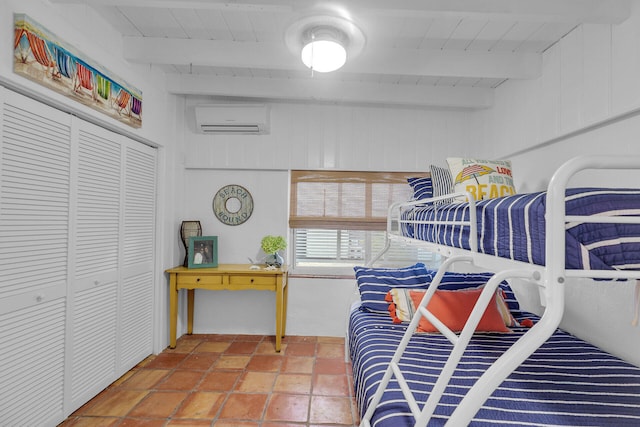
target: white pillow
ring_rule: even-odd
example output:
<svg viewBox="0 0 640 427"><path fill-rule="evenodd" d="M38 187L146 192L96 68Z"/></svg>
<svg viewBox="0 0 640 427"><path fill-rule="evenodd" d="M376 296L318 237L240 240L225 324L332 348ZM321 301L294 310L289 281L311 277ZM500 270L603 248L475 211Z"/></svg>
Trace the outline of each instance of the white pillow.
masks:
<svg viewBox="0 0 640 427"><path fill-rule="evenodd" d="M476 200L491 199L516 194L516 192L513 182L511 162L508 160L484 160L468 158L447 158L455 192L468 191Z"/></svg>

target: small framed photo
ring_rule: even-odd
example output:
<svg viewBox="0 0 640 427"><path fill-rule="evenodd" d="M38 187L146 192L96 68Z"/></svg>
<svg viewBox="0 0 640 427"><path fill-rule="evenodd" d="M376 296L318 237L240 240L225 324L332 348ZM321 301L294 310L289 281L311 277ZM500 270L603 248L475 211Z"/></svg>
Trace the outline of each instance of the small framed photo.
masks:
<svg viewBox="0 0 640 427"><path fill-rule="evenodd" d="M218 266L218 259L217 236L191 236L189 239L189 251L188 268L209 268Z"/></svg>

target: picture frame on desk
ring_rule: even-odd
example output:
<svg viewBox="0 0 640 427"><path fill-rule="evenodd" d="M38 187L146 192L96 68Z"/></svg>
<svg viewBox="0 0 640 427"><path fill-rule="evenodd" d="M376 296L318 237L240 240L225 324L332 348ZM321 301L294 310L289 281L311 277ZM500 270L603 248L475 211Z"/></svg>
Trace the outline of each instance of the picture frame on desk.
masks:
<svg viewBox="0 0 640 427"><path fill-rule="evenodd" d="M191 236L189 239L189 251L188 268L213 268L218 267L218 253L217 236Z"/></svg>

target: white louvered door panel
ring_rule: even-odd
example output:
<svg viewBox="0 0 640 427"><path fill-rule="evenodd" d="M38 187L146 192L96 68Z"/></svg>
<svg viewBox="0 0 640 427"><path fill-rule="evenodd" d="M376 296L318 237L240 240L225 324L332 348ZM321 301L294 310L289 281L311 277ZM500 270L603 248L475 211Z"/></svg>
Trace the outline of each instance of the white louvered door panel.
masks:
<svg viewBox="0 0 640 427"><path fill-rule="evenodd" d="M69 116L30 99L0 88L1 114L0 141L0 272L0 337L3 347L0 368L0 425L55 425L63 419L64 360L69 218L71 152Z"/></svg>
<svg viewBox="0 0 640 427"><path fill-rule="evenodd" d="M139 146L129 146L126 151L125 174L125 198L124 237L123 248L124 252L123 265L125 269L143 264L148 268L153 265L154 251L155 202L156 162L156 150L152 148L138 145Z"/></svg>
<svg viewBox="0 0 640 427"><path fill-rule="evenodd" d="M0 424L8 426L29 426L56 425L64 418L63 404L65 326L65 298L58 298L39 305L0 315L0 340L3 344L0 376L2 383L0 390Z"/></svg>
<svg viewBox="0 0 640 427"><path fill-rule="evenodd" d="M154 299L153 286L153 273L152 271L128 277L123 280L121 327L122 331L121 338L121 365L123 371L127 371L137 364L143 358L152 353L153 347L153 303Z"/></svg>
<svg viewBox="0 0 640 427"><path fill-rule="evenodd" d="M0 269L2 276L0 283L0 303L0 313L18 308L11 301L10 297L29 292L33 293L52 286L66 287L67 277L68 230L69 222L70 174L70 122L69 117L29 99L4 91L6 97L2 107L2 138L0 144Z"/></svg>
<svg viewBox="0 0 640 427"><path fill-rule="evenodd" d="M94 278L100 274L117 272L119 262L119 246L122 172L122 144L119 140L118 136L98 128L89 127L87 123L82 123L78 135L79 144L78 151L78 171L75 243L75 279Z"/></svg>
<svg viewBox="0 0 640 427"><path fill-rule="evenodd" d="M76 292L74 296L73 333L73 340L71 388L71 400L74 407L80 406L107 386L118 376L116 372L116 356L117 330L116 326L117 298L118 282L111 282L97 285L93 288Z"/></svg>
<svg viewBox="0 0 640 427"><path fill-rule="evenodd" d="M153 347L154 265L155 230L156 170L156 149L138 144L129 144L126 150L125 165L123 258L123 285L121 320L121 339L122 343L121 362L123 370L129 369L142 359L152 353Z"/></svg>
<svg viewBox="0 0 640 427"><path fill-rule="evenodd" d="M71 410L79 407L118 377L117 360L117 341L118 303L120 288L120 236L121 232L123 171L122 167L123 137L93 125L78 120L77 145L76 191L74 195L74 227L72 251L72 305L70 311L72 319L71 330L71 380L69 389Z"/></svg>

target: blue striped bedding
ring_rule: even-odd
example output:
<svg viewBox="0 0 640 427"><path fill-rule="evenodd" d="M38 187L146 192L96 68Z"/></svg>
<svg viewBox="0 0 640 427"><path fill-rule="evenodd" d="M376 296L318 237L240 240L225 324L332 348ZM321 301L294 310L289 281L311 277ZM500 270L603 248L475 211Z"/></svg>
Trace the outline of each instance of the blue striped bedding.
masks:
<svg viewBox="0 0 640 427"><path fill-rule="evenodd" d="M617 358L567 333L558 330L502 383L481 408L470 425L475 426L640 426L640 369ZM388 364L403 335L406 325L393 324L389 315L367 312L357 308L350 314L349 345L353 368L355 394L361 417L366 409L366 402L372 398ZM525 332L525 328L515 328L511 334L475 334L429 426L443 425L462 397L485 369ZM399 364L418 402L424 402L450 352L450 345L441 334L415 334ZM375 427L404 427L413 425L413 419L396 382L392 380L370 423ZM536 317L525 313L514 313L517 319Z"/></svg>
<svg viewBox="0 0 640 427"><path fill-rule="evenodd" d="M546 191L537 193L521 194L477 202L478 242L479 252L539 265L545 265L545 212ZM610 224L583 223L566 225L566 269L620 270L640 268L640 224ZM605 213L621 216L640 215L640 190L580 188L566 190L566 215L595 215ZM401 229L404 236L459 248L470 249L468 228L457 225L435 225L402 223ZM401 212L402 220L469 220L468 203L457 203L436 206L420 206Z"/></svg>

